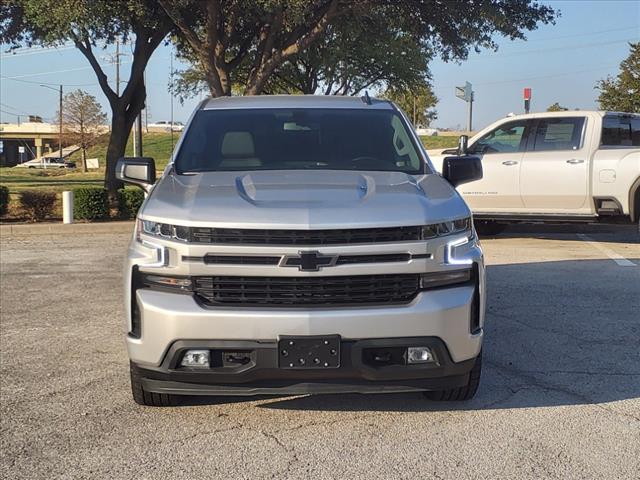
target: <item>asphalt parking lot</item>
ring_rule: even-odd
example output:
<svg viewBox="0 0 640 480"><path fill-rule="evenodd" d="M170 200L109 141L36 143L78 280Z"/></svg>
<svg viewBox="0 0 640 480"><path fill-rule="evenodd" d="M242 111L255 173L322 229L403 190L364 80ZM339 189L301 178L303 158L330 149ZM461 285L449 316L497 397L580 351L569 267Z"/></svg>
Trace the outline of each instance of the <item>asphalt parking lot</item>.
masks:
<svg viewBox="0 0 640 480"><path fill-rule="evenodd" d="M311 396L236 400L208 398L173 408L142 408L133 403L129 390L128 365L122 332L121 266L128 235L103 233L95 235L12 235L1 238L0 407L1 411L1 478L449 478L639 478L640 466L640 241L636 227L537 227L515 227L500 236L483 240L488 269L488 304L483 379L476 399L464 404L427 402L420 394Z"/></svg>

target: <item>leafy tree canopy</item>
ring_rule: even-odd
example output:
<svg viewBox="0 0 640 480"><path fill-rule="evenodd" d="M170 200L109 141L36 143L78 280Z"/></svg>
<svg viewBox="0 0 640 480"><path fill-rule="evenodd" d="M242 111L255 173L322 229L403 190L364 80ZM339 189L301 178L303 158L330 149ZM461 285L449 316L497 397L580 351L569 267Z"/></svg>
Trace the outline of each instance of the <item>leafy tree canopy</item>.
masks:
<svg viewBox="0 0 640 480"><path fill-rule="evenodd" d="M609 76L605 79L598 82L596 89L600 90L600 94L598 98L600 109L604 110L634 113L640 113L640 42L636 43L630 43L630 54L620 65L620 71L615 78Z"/></svg>
<svg viewBox="0 0 640 480"><path fill-rule="evenodd" d="M429 84L424 83L411 89L405 89L393 87L388 88L381 97L391 100L401 108L412 120L415 127L419 126L428 127L437 117L437 112L434 108L438 101Z"/></svg>
<svg viewBox="0 0 640 480"><path fill-rule="evenodd" d="M553 112L566 111L570 110L567 108L562 106L557 102L553 103L555 104L550 105L547 109L548 112Z"/></svg>
<svg viewBox="0 0 640 480"><path fill-rule="evenodd" d="M347 90L355 93L359 85L376 82L381 69L387 70L382 77L389 77L389 62L396 69L406 69L408 63L384 57L385 45L403 48L393 43L411 42L411 48L406 51L426 53L428 58L435 54L446 60L464 60L471 49L495 48L494 35L501 35L512 39L524 38L524 31L535 29L539 23L553 23L556 13L552 8L531 0L485 0L461 3L453 1L409 0L248 0L206 1L188 0L158 0L178 29L177 43L182 55L193 60L196 68L182 76L194 80L203 78L213 96L230 95L234 85L241 86L244 94L255 94L286 88L308 91L314 87L314 82L330 84L334 78L339 80L330 88L339 90L345 79L353 85ZM368 55L377 45L382 49L374 56ZM346 55L359 47L357 57ZM270 79L279 73L280 81Z"/></svg>

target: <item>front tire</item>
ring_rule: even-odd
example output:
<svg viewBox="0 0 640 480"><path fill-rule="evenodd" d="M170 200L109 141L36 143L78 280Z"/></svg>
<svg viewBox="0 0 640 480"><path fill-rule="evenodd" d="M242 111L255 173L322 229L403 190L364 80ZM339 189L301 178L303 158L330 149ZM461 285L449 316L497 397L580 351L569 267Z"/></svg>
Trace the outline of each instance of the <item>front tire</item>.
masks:
<svg viewBox="0 0 640 480"><path fill-rule="evenodd" d="M468 383L464 386L445 390L433 391L428 391L423 393L426 398L433 401L466 401L471 399L476 395L480 380L482 365L482 352L476 357L474 365L469 375Z"/></svg>
<svg viewBox="0 0 640 480"><path fill-rule="evenodd" d="M131 388L134 401L138 404L143 406L164 407L177 405L178 401L177 396L173 395L150 392L144 390L142 383L141 378L132 365L130 365Z"/></svg>

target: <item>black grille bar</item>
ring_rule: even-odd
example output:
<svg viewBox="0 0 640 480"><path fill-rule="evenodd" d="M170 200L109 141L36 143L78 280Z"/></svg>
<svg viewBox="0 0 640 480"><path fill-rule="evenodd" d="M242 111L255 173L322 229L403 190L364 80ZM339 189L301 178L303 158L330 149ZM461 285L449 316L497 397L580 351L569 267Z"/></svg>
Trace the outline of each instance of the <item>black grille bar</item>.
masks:
<svg viewBox="0 0 640 480"><path fill-rule="evenodd" d="M238 255L218 255L208 254L204 256L183 256L182 260L188 262L201 262L206 264L229 265L278 265L283 257L281 256ZM431 258L431 254L422 254L412 255L408 253L393 253L389 254L370 254L348 255L339 255L334 265L346 265L357 264L380 263L407 262L412 259Z"/></svg>
<svg viewBox="0 0 640 480"><path fill-rule="evenodd" d="M325 306L371 304L386 304L409 303L419 292L419 274L389 274L384 275L335 276L331 277L255 277L231 276L193 277L194 293L205 305L247 305L284 307L289 306Z"/></svg>
<svg viewBox="0 0 640 480"><path fill-rule="evenodd" d="M369 243L382 243L421 240L421 226L410 226L408 227L373 228L355 229L325 230L275 230L192 227L188 228L187 237L188 241L195 243L215 244L282 245L323 245Z"/></svg>

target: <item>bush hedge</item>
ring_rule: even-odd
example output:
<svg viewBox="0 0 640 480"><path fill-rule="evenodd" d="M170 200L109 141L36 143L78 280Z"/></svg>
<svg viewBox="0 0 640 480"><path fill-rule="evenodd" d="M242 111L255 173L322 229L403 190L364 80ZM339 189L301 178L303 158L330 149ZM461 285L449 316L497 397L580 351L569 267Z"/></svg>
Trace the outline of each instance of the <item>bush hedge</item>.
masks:
<svg viewBox="0 0 640 480"><path fill-rule="evenodd" d="M130 219L135 218L138 211L145 197L143 190L135 188L137 189L124 189L118 191L118 209L119 217L125 219Z"/></svg>
<svg viewBox="0 0 640 480"><path fill-rule="evenodd" d="M32 190L28 190L20 193L20 204L25 214L29 219L31 221L36 221L43 220L54 212L57 196L55 192Z"/></svg>
<svg viewBox="0 0 640 480"><path fill-rule="evenodd" d="M0 216L2 216L6 214L8 209L9 199L9 189L5 186L0 186Z"/></svg>
<svg viewBox="0 0 640 480"><path fill-rule="evenodd" d="M95 220L104 219L109 216L108 201L107 191L103 188L99 187L88 187L84 188L79 188L74 190L74 218L85 220Z"/></svg>

